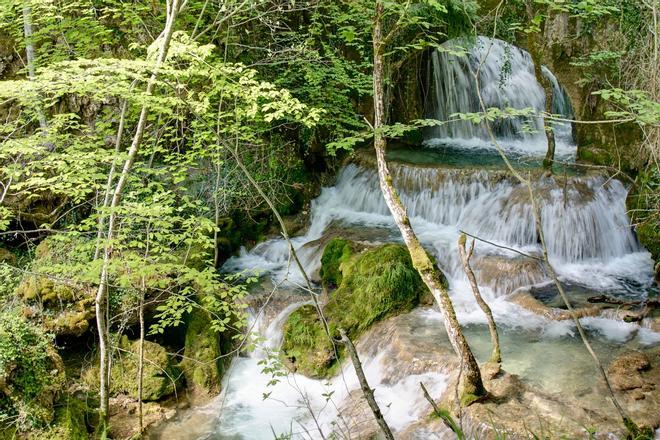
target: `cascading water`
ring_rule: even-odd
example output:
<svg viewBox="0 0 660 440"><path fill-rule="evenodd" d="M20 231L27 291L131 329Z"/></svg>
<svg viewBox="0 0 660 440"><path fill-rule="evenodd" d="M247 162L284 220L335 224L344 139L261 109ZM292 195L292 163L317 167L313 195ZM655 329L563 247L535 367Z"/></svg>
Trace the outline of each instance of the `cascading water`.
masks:
<svg viewBox="0 0 660 440"><path fill-rule="evenodd" d="M477 357L486 359L490 350L484 315L477 306L458 259L457 242L461 230L489 241L476 243L473 264L483 295L489 303L499 327L504 357L504 369L549 392L579 393L585 406L595 412L602 404L602 396L595 390L589 402L583 389L597 388L592 362L575 334L571 320L557 321L520 306L513 298L523 288L547 289L548 277L542 264L521 254L539 256L541 248L526 189L503 170L412 165L399 153L399 161L389 163L394 182L422 244L433 254L448 280L457 316ZM288 243L276 237L241 253L224 264L225 271L258 270L293 298L270 323L261 314L252 318L262 340L250 354L235 359L223 382L223 393L207 406L166 427L157 438L208 439L272 439L274 434L289 433L292 438L322 438L318 431L339 433L338 438L352 438L351 430L373 419L368 411L357 417L353 409L360 389L350 361L342 365L342 374L325 382L290 373L271 386L272 375L262 371L281 342L284 321L293 310L309 299L299 288L305 281L290 259ZM619 181L598 175L553 177L538 176L533 183L541 212L541 220L551 261L562 281L572 289L644 298L652 281L651 255L639 245L629 225L625 204L627 190ZM422 380L435 397L448 387L450 348L438 311L422 308L375 325L358 347L367 378L390 426L404 438L456 438L441 424L430 432L414 424L431 410L416 386ZM335 186L325 188L312 203L309 231L292 239L302 265L313 279L319 268L324 244L334 236L375 244L402 240L380 192L373 159L363 157L340 170ZM479 111L468 67L484 57L481 73L482 93L488 106L543 109L543 92L536 82L528 53L499 41L480 38L467 57L460 58L438 51L433 56L437 98L434 117L445 120L454 112ZM660 334L644 324L621 322L614 313L580 319L605 363L632 345L637 348L660 343ZM542 133L521 132L525 123L540 129L543 121L514 119L496 125L497 136L510 148L525 155L545 154L545 138ZM436 128L432 135L453 146L485 146L484 127L462 122ZM570 105L553 75L544 68L554 87L553 112L570 116ZM559 154L573 154L569 126L556 129Z"/></svg>
<svg viewBox="0 0 660 440"><path fill-rule="evenodd" d="M428 113L428 117L442 121L450 121L455 113L475 113L482 112L474 75L478 70L479 88L485 107L524 109L545 110L545 96L542 86L537 82L531 57L526 51L503 41L480 36L474 40L460 39L445 43L442 49L437 49L432 53L429 68L432 92ZM527 155L543 155L548 147L542 118L528 117L516 117L494 121L492 126L499 142L509 151ZM490 148L490 142L485 123L475 124L469 121L455 121L428 129L426 135L428 145L446 145L475 148ZM543 75L550 80L553 88L552 112L572 119L572 110L569 99L553 74L546 68L542 68ZM559 123L554 126L556 141L556 156L563 157L574 155L575 151L570 124Z"/></svg>

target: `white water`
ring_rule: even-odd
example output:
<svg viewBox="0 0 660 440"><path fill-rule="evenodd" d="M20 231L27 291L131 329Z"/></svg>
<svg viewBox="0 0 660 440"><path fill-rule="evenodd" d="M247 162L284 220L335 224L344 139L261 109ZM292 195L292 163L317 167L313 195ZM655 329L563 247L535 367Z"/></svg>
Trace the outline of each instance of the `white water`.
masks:
<svg viewBox="0 0 660 440"><path fill-rule="evenodd" d="M269 384L273 376L262 372L266 361L273 356L282 339L281 326L291 312L304 303L297 303L285 308L269 325L258 319L254 327L264 339L249 356L235 359L224 380L222 394L204 407L186 415L182 420L161 432L159 438L235 439L272 440L277 435L291 435L295 438L320 438L319 429L327 436L334 431L348 431L371 420L372 414L367 411L352 411L341 406L350 395L360 389L359 383L350 360L343 365L341 374L328 381L313 380L298 374L288 373L275 384ZM367 354L358 344L358 350L363 363L363 370L369 383L375 390L375 397L389 426L394 430L400 430L431 411L430 405L418 396L419 382L423 382L432 395L440 395L446 388L447 376L438 369L420 374L403 375L396 383L385 383L386 378L392 376L390 369L394 366L386 361L392 355L386 350L375 355ZM205 422L200 424L200 413L206 416L201 418Z"/></svg>
<svg viewBox="0 0 660 440"><path fill-rule="evenodd" d="M414 228L423 244L435 255L450 284L450 291L458 317L476 351L488 352L488 339L474 334L485 322L457 260L456 243L461 230L520 252L539 255L540 247L526 191L501 172L432 168L391 163L391 171ZM254 325L264 340L248 357L236 358L224 380L223 393L206 407L190 415L160 438L221 439L272 439L274 434L292 433L294 438L319 438L317 425L326 435L371 419L368 411L361 420L338 414L359 386L350 361L343 366L343 374L326 382L289 373L270 387L271 375L263 373L264 361L281 344L283 322L300 303L287 307L269 324L259 317ZM630 228L625 206L626 190L619 181L595 177L571 177L566 180L542 177L535 183L551 261L563 281L616 295L620 293L642 296L652 281L652 262L649 253L639 246ZM552 391L586 384L593 375L592 365L575 335L575 326L569 321L554 321L524 309L508 300L508 294L523 285L548 283L547 275L525 266L496 275L494 284L481 286L502 333L505 369ZM312 202L311 224L307 234L292 239L307 273L312 274L319 269L323 237L331 230L341 237L386 242L401 240L380 192L374 170L350 164L339 173L335 187L324 188L320 196ZM439 369L430 369L421 374L397 375L395 357L387 348L377 352L358 346L368 380L389 424L396 432L404 429L430 410L416 384L422 380L435 397L447 387L447 375ZM482 69L482 91L489 106L543 109L543 92L535 81L528 54L495 41ZM223 268L228 271L259 270L292 291L304 281L290 259L287 242L272 238L228 261ZM638 324L626 323L605 315L581 320L604 354L609 356L624 344L647 345L660 343L660 334ZM435 54L436 81L445 81L444 89L456 93L436 98L448 106L437 108L439 120L457 111L476 111L463 59L448 60L445 54ZM541 121L514 120L497 127L498 135L510 150L529 155L545 153L545 137L538 133L519 133L525 123L540 128ZM462 148L490 148L482 127L462 123L440 129L435 136ZM419 309L412 312L414 337L441 338L441 317L437 311ZM513 262L522 259L515 252L480 242L475 248L475 260L492 258ZM569 126L557 130L559 155L574 155ZM501 79L501 61L510 59L511 75ZM568 102L553 102L554 113L569 112ZM467 58L472 63L487 49L478 45ZM546 70L557 91L557 80Z"/></svg>
<svg viewBox="0 0 660 440"><path fill-rule="evenodd" d="M463 280L456 250L456 242L461 230L500 245L533 254L540 253L536 228L525 188L513 183L496 172L452 170L392 164L391 169L395 182L416 231L422 241L437 257L441 267L450 279ZM556 182L553 178L545 178L536 183L536 191L540 196L542 223L551 260L563 279L601 290L624 290L633 285L649 285L652 265L649 253L639 246L630 228L625 205L626 190L620 182L599 177L569 177L565 184ZM320 264L320 250L302 245L319 238L330 224L339 223L345 227L384 228L382 241L398 239L399 235L380 192L375 171L350 164L341 171L334 187L324 188L320 196L313 201L311 227L306 235L294 239L304 265L309 272L314 272ZM259 268L268 272L278 280L286 278L298 283L302 281L288 258L288 249L284 240L274 239L265 242L229 261L226 267L231 270ZM513 252L478 242L475 255L517 256Z"/></svg>
<svg viewBox="0 0 660 440"><path fill-rule="evenodd" d="M413 226L425 246L434 253L448 278L459 321L464 325L485 323L485 316L476 306L469 286L458 263L456 243L461 229L498 244L533 254L540 253L526 192L499 172L438 169L391 163L394 181L409 212ZM569 177L565 184L546 177L537 182L536 191L540 196L542 220L552 261L562 280L608 292L641 291L652 282L652 262L649 253L639 246L628 224L625 205L626 190L620 182L599 177ZM236 360L221 400L226 399L220 411L217 401L213 407L223 415L214 428L216 435L255 439L272 437L271 425L278 433L313 429L308 410L300 405L300 396L305 394L324 431L329 431L337 420L337 411L348 394L341 378L325 383L292 374L272 389L266 386L270 377L260 373L263 367L257 363L265 354L260 350L257 355ZM320 264L321 248L315 244L327 229L341 227L349 236L357 230L377 231L375 239L384 242L400 239L380 192L375 171L350 164L340 172L335 186L323 189L321 195L312 203L311 226L304 236L293 238L308 274L316 271ZM556 350L557 362L564 362L560 340L574 341L575 329L571 321L554 321L530 312L508 301L506 294L523 284L548 282L544 274L514 274L503 274L504 281L494 286L482 286L482 294L488 299L498 324L509 330L518 329L536 334L544 341L543 350ZM361 352L370 384L376 389L379 402L389 408L385 416L393 428L399 430L415 420L424 408L424 403L415 386L420 377L411 377L393 385L383 384L386 353L375 357ZM302 279L289 262L287 245L283 240L276 239L265 242L229 261L225 267L231 270L261 268L274 279L293 286L302 284ZM625 323L604 316L581 320L592 335L605 343L619 344L633 342L643 345L660 343L660 335L637 324ZM517 354L506 367L520 375L534 371L534 379L556 390L559 382L552 367L544 368L535 360ZM521 258L516 253L478 242L474 257ZM279 324L290 311L290 307L265 333L268 347L279 346ZM440 392L445 385L445 376L438 372L430 372L422 378ZM349 389L359 388L351 366L344 365L345 379ZM420 322L441 320L439 313L427 311L418 315ZM334 392L331 406L321 397L330 390ZM271 398L264 402L260 395L271 391ZM589 371L588 361L579 371Z"/></svg>
<svg viewBox="0 0 660 440"><path fill-rule="evenodd" d="M482 108L480 103L474 74L479 71L479 89L486 108L496 108L533 109L537 111L545 111L545 95L542 87L536 80L533 63L529 53L503 41L480 36L473 40L461 39L451 40L443 45L444 50L439 49L432 52L429 73L433 93L427 116L442 121L453 120L456 113L479 113ZM494 121L492 126L498 140L509 152L535 156L544 155L548 146L541 118L517 117ZM457 121L435 127L427 131L427 145L450 145L462 148L493 149L484 123L476 124L469 121ZM553 89L552 112L568 119L572 118L572 109L570 101L554 75L544 66L541 71L551 82ZM576 150L572 137L572 126L567 123L555 123L554 128L556 140L556 158L563 159L573 157ZM462 56L454 52L466 52Z"/></svg>

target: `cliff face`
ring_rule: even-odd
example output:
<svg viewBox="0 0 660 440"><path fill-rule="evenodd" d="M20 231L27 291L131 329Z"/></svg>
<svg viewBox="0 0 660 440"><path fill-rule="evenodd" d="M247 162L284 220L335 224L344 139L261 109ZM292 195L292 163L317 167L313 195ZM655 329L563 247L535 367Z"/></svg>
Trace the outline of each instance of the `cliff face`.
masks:
<svg viewBox="0 0 660 440"><path fill-rule="evenodd" d="M604 82L611 76L610 67L596 63L577 67L576 63L594 53L612 50L613 42L621 42L624 38L617 25L611 20L606 19L596 24L587 25L578 19L570 17L567 13L551 14L547 21L544 32L544 64L553 72L569 94L575 111L576 119L582 121L597 121L606 119L605 112L615 110L610 104L592 92L608 87ZM641 143L642 134L638 127L633 123L616 124L606 123L604 124L575 124L575 133L578 146L578 159L591 163L616 167L628 172L639 167L637 146Z"/></svg>

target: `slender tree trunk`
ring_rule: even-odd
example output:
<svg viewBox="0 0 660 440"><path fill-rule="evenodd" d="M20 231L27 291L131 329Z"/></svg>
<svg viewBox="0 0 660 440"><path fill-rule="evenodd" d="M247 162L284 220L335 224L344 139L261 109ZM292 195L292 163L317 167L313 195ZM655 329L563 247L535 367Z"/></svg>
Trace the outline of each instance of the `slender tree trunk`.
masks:
<svg viewBox="0 0 660 440"><path fill-rule="evenodd" d="M384 74L382 20L384 10L383 3L379 0L376 5L373 39L374 62L373 73L374 117L374 144L377 159L380 187L389 209L400 231L411 256L414 267L419 273L422 279L433 295L440 308L449 339L455 351L460 358L465 367L464 373L461 378L462 383L461 404L468 405L486 395L486 391L483 385L478 364L461 330L450 298L442 282L442 278L438 268L434 265L426 251L422 246L412 228L405 208L397 193L385 160L386 140L381 132L385 123L384 90L385 75Z"/></svg>
<svg viewBox="0 0 660 440"><path fill-rule="evenodd" d="M31 14L32 12L29 3L30 0L24 0L24 5L22 10L24 29L24 33L26 49L26 61L28 72L28 77L30 81L34 81L36 79L35 56L35 51L33 39L33 32ZM43 135L48 135L48 126L44 112L40 104L37 104L36 109L41 130Z"/></svg>
<svg viewBox="0 0 660 440"><path fill-rule="evenodd" d="M100 403L99 413L101 433L107 429L109 400L109 366L107 302L110 261L113 253L113 242L115 238L117 218L117 208L120 203L122 193L127 183L131 169L136 159L142 140L148 116L148 108L144 105L141 110L135 134L120 176L112 196L109 207L111 211L108 220L107 239L104 249L103 262L98 290L95 302L96 319L99 336L100 369L99 373L100 381ZM163 41L154 66L154 70L148 82L146 91L147 96L152 93L156 82L157 72L165 61L174 29L174 24L180 5L178 0L172 0L167 2L168 10L165 28L162 34Z"/></svg>
<svg viewBox="0 0 660 440"><path fill-rule="evenodd" d="M552 114L553 90L551 82L543 73L542 68L544 42L542 41L543 37L543 33L529 32L527 37L528 49L534 65L535 76L537 81L542 87L544 92L545 106L545 113ZM551 170L554 162L555 150L556 143L553 129L547 118L543 118L543 124L548 146L547 150L543 163L544 168ZM530 24L534 18L535 12L532 2L529 0L525 3L527 16Z"/></svg>
<svg viewBox="0 0 660 440"><path fill-rule="evenodd" d="M139 307L139 326L140 330L139 341L138 366L138 409L139 431L140 439L144 431L143 414L143 405L142 398L143 400L144 357L145 326L144 315L145 285L144 275L141 280L140 298Z"/></svg>
<svg viewBox="0 0 660 440"><path fill-rule="evenodd" d="M478 304L487 317L487 321L491 338L492 350L490 361L496 364L501 364L501 355L499 339L496 324L491 309L481 295L474 273L470 265L470 259L473 254L474 246L475 241L473 239L469 252L466 249L466 234L461 234L458 241L458 247L461 260L467 277L469 281L474 295Z"/></svg>
<svg viewBox="0 0 660 440"><path fill-rule="evenodd" d="M339 329L342 341L349 352L364 396L367 401L378 424L387 440L394 440L394 437L375 399L373 390L369 385L366 378L359 358L355 347L343 329Z"/></svg>
<svg viewBox="0 0 660 440"><path fill-rule="evenodd" d="M107 208L110 202L110 198L112 194L112 185L115 176L117 165L117 161L121 146L125 122L125 118L128 102L124 99L120 113L120 119L115 142L114 157L108 175L102 206L103 210ZM99 258L101 248L101 244L105 227L105 213L101 212L99 215L97 229L97 239L95 248L94 259L95 260Z"/></svg>

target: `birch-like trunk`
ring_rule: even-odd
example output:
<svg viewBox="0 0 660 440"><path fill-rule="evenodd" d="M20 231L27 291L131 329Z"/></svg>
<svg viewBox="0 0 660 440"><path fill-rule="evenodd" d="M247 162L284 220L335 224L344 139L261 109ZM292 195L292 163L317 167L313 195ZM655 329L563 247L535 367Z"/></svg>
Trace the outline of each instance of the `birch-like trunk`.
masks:
<svg viewBox="0 0 660 440"><path fill-rule="evenodd" d="M108 308L107 301L108 295L109 267L113 252L113 241L115 237L117 225L117 208L139 150L147 122L148 108L144 105L141 110L135 134L120 176L111 198L106 241L103 254L103 262L98 290L95 301L95 307L97 326L99 337L100 369L99 373L100 383L100 396L99 417L100 431L104 432L108 425L109 393L109 377L108 322L107 318ZM165 28L162 34L163 40L156 59L153 72L148 82L146 90L147 95L152 94L157 78L157 72L165 61L174 29L174 23L180 7L179 0L172 0L167 2L167 16Z"/></svg>
<svg viewBox="0 0 660 440"><path fill-rule="evenodd" d="M24 5L22 10L24 33L26 50L26 61L28 73L28 77L30 81L34 81L36 79L35 56L35 51L33 39L33 34L32 21L31 17L32 13L29 1L31 0L24 0ZM45 115L43 109L41 108L41 104L37 104L36 109L37 114L41 131L44 136L48 134L48 127Z"/></svg>
<svg viewBox="0 0 660 440"><path fill-rule="evenodd" d="M376 6L373 39L374 64L373 69L374 117L374 145L376 152L380 187L387 205L400 231L411 256L413 265L432 294L440 308L447 333L454 350L461 359L464 369L461 379L461 404L466 406L486 395L486 391L483 385L478 364L461 330L450 298L442 280L442 275L420 243L410 223L406 210L393 185L393 181L385 160L386 140L382 132L385 121L385 85L382 20L384 9L382 1L377 1Z"/></svg>
<svg viewBox="0 0 660 440"><path fill-rule="evenodd" d="M474 246L474 239L469 251L466 250L466 234L461 234L458 241L458 247L461 260L467 277L470 283L473 293L478 304L486 316L491 338L492 349L491 356L489 361L496 364L501 364L501 353L498 333L495 321L491 309L481 295L476 279L475 275L470 265L470 259L473 254Z"/></svg>

